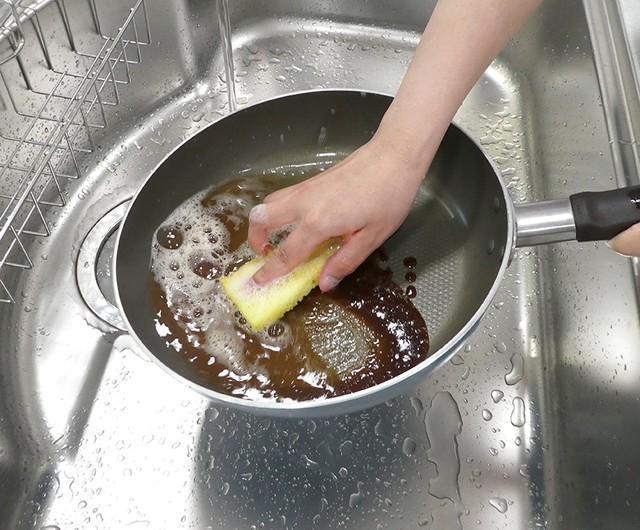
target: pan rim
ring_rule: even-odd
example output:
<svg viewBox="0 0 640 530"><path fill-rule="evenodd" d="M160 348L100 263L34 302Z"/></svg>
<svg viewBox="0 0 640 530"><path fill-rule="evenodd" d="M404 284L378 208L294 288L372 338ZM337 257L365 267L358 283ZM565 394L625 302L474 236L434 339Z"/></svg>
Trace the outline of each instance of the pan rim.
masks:
<svg viewBox="0 0 640 530"><path fill-rule="evenodd" d="M451 123L478 149L491 168L500 188L505 205L507 228L504 252L495 278L484 300L463 327L443 345L420 363L406 371L382 383L351 393L333 397L303 401L254 401L228 395L199 384L175 371L159 359L144 343L129 320L121 300L117 266L123 230L140 195L162 164L191 139L210 127L222 121L259 105L285 98L318 93L356 93L393 98L393 94L380 91L336 87L300 90L263 99L226 115L215 121L180 143L164 156L150 172L131 199L117 231L113 260L113 278L116 304L128 333L147 356L169 374L197 392L213 401L230 407L268 416L295 416L299 412L301 416L324 416L339 415L366 409L398 396L447 362L460 348L465 340L474 330L490 306L501 284L506 270L510 262L515 242L515 215L513 202L497 166L463 126L454 118Z"/></svg>

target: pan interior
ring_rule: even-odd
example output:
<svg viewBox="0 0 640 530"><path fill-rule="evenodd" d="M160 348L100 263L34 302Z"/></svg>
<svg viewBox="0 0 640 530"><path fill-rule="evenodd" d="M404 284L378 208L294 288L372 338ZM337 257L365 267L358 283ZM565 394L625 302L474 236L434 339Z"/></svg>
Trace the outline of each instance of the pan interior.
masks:
<svg viewBox="0 0 640 530"><path fill-rule="evenodd" d="M285 173L288 168L319 168L328 160L335 160L353 151L371 137L391 100L386 96L340 91L321 91L287 96L245 109L212 125L186 142L162 164L140 190L123 225L116 257L116 281L122 308L133 330L150 352L171 369L189 380L203 384L187 362L158 336L154 326L154 313L149 292L150 245L155 230L176 207L195 193L242 173L258 174L263 170ZM396 283L407 287L405 258L416 258L414 303L425 319L429 331L431 356L452 339L471 318L486 298L498 274L506 243L508 218L502 189L491 165L477 146L458 128L451 126L421 187L409 217L398 231L384 246ZM388 187L402 185L398 175L388 175ZM347 196L346 201L358 201Z"/></svg>

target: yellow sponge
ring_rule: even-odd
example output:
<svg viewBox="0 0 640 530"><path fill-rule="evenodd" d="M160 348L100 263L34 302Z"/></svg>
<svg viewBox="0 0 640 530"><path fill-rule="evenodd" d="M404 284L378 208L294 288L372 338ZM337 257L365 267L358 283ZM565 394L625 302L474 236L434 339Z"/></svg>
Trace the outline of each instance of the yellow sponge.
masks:
<svg viewBox="0 0 640 530"><path fill-rule="evenodd" d="M225 293L238 309L254 331L258 332L271 325L299 303L318 283L320 274L325 263L338 248L337 242L329 242L320 246L308 260L283 277L263 286L257 286L250 281L253 275L265 262L266 258L258 257L243 265L236 271L221 279L221 284Z"/></svg>

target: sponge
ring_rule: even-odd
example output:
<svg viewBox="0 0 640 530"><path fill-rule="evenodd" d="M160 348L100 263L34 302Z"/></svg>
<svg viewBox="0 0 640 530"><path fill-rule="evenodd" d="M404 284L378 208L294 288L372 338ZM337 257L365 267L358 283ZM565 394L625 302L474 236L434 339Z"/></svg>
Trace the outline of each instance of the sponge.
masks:
<svg viewBox="0 0 640 530"><path fill-rule="evenodd" d="M299 303L318 283L320 274L326 262L338 250L338 245L334 240L320 246L309 259L286 275L264 286L258 286L250 280L254 274L265 262L269 258L258 257L246 263L234 272L220 280L224 291L240 312L254 331L258 332L271 325Z"/></svg>

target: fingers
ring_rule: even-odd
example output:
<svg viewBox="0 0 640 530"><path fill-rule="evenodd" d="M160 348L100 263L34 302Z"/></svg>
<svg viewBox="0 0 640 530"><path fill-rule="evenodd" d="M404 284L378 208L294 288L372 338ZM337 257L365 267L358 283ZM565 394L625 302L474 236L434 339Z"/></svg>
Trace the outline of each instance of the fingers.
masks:
<svg viewBox="0 0 640 530"><path fill-rule="evenodd" d="M332 172L345 163L345 158L329 168L325 171L321 171L299 183L282 188L273 192L266 196L263 202L266 204L285 199L290 198L294 193L299 192L307 188L310 184Z"/></svg>
<svg viewBox="0 0 640 530"><path fill-rule="evenodd" d="M292 194L296 192L297 186L293 186L291 187L287 187L276 191L267 195L264 199L264 204L269 204L286 198Z"/></svg>
<svg viewBox="0 0 640 530"><path fill-rule="evenodd" d="M323 176L326 172L321 172L297 184L285 187L267 195L264 199L263 204L252 208L249 218L250 222L248 238L249 245L257 254L264 255L268 247L267 237L270 230L296 221L295 208L296 203L294 195L306 189L313 182ZM330 169L329 171L341 165L343 160Z"/></svg>
<svg viewBox="0 0 640 530"><path fill-rule="evenodd" d="M640 256L640 224L636 224L615 237L609 242L609 246L616 252L625 256Z"/></svg>
<svg viewBox="0 0 640 530"><path fill-rule="evenodd" d="M293 206L289 204L279 202L274 204L261 204L254 207L251 211L249 217L248 242L253 251L262 256L266 251L268 243L268 234L271 229L278 228L293 222L296 218L297 214L297 209Z"/></svg>
<svg viewBox="0 0 640 530"><path fill-rule="evenodd" d="M254 275L253 280L259 285L263 285L290 272L297 266L306 261L316 248L322 242L321 237L315 234L310 234L308 230L304 230L297 228L277 247L264 265Z"/></svg>
<svg viewBox="0 0 640 530"><path fill-rule="evenodd" d="M319 285L320 289L324 292L331 290L337 286L345 277L355 271L360 264L366 259L377 246L376 240L370 235L368 230L361 230L350 237L340 248L327 262L321 274Z"/></svg>

